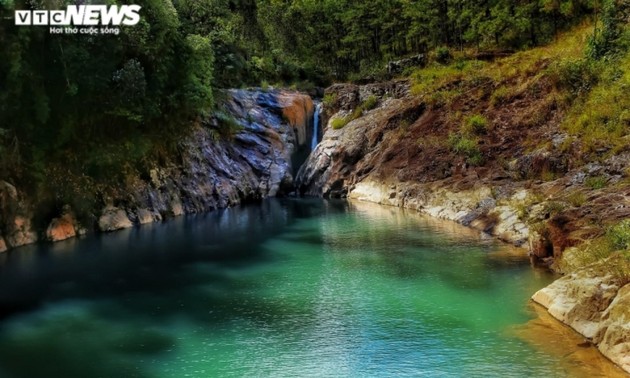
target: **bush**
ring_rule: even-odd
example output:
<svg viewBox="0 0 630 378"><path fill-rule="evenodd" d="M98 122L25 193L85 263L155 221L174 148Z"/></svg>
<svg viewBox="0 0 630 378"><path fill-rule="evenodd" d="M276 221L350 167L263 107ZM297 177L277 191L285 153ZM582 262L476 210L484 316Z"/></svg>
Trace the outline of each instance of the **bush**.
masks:
<svg viewBox="0 0 630 378"><path fill-rule="evenodd" d="M323 98L322 103L323 103L325 107L330 107L333 105L336 100L336 94L334 93L326 93Z"/></svg>
<svg viewBox="0 0 630 378"><path fill-rule="evenodd" d="M486 118L481 115L474 115L469 117L463 125L461 130L464 134L471 135L479 135L487 133L487 126L488 122L487 122Z"/></svg>
<svg viewBox="0 0 630 378"><path fill-rule="evenodd" d="M436 57L436 61L442 64L446 64L447 63L451 60L452 56L450 50L446 47L440 47L435 50Z"/></svg>
<svg viewBox="0 0 630 378"><path fill-rule="evenodd" d="M340 129L346 126L350 121L349 117L342 117L340 118L336 118L331 121L331 127L336 130Z"/></svg>
<svg viewBox="0 0 630 378"><path fill-rule="evenodd" d="M603 176L596 176L592 177L588 177L585 181L585 185L592 189L597 190L606 187L607 183L607 179Z"/></svg>
<svg viewBox="0 0 630 378"><path fill-rule="evenodd" d="M375 95L371 95L360 105L355 108L350 115L341 118L337 118L332 121L331 125L333 129L340 129L347 125L350 122L363 116L364 112L374 109L378 103L378 99ZM323 99L326 101L326 98Z"/></svg>
<svg viewBox="0 0 630 378"><path fill-rule="evenodd" d="M551 74L559 86L567 89L575 96L577 96L590 91L599 79L597 74L598 70L596 63L589 59L582 58L580 59L566 59L554 65L551 69Z"/></svg>
<svg viewBox="0 0 630 378"><path fill-rule="evenodd" d="M547 213L551 216L558 214L564 211L566 208L565 204L561 202L555 201L549 201L544 204L544 209L545 213Z"/></svg>
<svg viewBox="0 0 630 378"><path fill-rule="evenodd" d="M216 111L215 116L217 121L218 129L212 130L211 134L211 138L215 140L219 139L218 136L228 140L232 140L236 134L243 130L243 126L240 124L230 115L221 111Z"/></svg>
<svg viewBox="0 0 630 378"><path fill-rule="evenodd" d="M622 221L608 230L606 235L612 246L615 250L626 250L630 249L630 218Z"/></svg>
<svg viewBox="0 0 630 378"><path fill-rule="evenodd" d="M490 98L490 103L492 107L497 107L495 106L501 105L509 101L512 96L512 92L506 86L502 86L498 88L492 93L492 94Z"/></svg>
<svg viewBox="0 0 630 378"><path fill-rule="evenodd" d="M363 103L361 107L366 111L374 109L377 106L378 102L378 98L374 95L370 95Z"/></svg>
<svg viewBox="0 0 630 378"><path fill-rule="evenodd" d="M577 207L581 207L586 201L586 197L583 193L576 191L571 193L567 196L567 200L572 206Z"/></svg>
<svg viewBox="0 0 630 378"><path fill-rule="evenodd" d="M459 155L465 156L468 163L472 165L477 166L483 164L483 156L478 146L477 140L469 137L465 135L454 134L450 134L448 142L452 150Z"/></svg>

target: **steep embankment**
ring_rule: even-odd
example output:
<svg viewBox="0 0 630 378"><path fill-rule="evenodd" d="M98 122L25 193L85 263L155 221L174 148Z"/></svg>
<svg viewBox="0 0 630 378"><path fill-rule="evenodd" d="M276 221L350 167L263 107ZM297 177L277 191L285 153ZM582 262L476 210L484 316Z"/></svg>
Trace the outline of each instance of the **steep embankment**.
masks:
<svg viewBox="0 0 630 378"><path fill-rule="evenodd" d="M133 176L116 188L108 188L101 201L104 206L89 217L95 224L77 221L72 208L65 206L44 229L37 229L33 220L36 203L17 188L5 181L0 181L0 251L43 240L57 241L66 239L90 230L111 231L160 220L182 214L202 212L234 205L244 201L273 196L293 190L292 157L297 150L308 148L311 130L310 125L314 108L310 97L301 93L285 91L258 91L232 90L227 94L225 118L233 124L233 135L226 138L218 132L220 119L203 120L179 145L180 155L166 164L156 163L146 176Z"/></svg>
<svg viewBox="0 0 630 378"><path fill-rule="evenodd" d="M565 121L572 110L560 97L557 83L553 81L552 59L543 54L539 59L533 59L518 77L500 75L499 79L484 75L483 67L465 78L458 74L439 83L440 89L431 95L422 95L411 89L408 81L363 86L335 85L327 90L325 112L328 121L322 141L299 172L297 179L298 189L302 194L329 197L343 197L414 209L438 217L453 220L529 249L533 261L571 273L536 295L533 299L550 309L550 313L590 339L608 357L629 372L630 338L627 292L627 256L613 254L608 258L595 263L600 269L569 263L561 258L567 249L576 250L604 237L609 226L630 217L630 186L627 169L630 155L626 148L596 146L592 155L583 153L586 140L567 131ZM619 267L620 274L604 274L601 270L611 266Z"/></svg>

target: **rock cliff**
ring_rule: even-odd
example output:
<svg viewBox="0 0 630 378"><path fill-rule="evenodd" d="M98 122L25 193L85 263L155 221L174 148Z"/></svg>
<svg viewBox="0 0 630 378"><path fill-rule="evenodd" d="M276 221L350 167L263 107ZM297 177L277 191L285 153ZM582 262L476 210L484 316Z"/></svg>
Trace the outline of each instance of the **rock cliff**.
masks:
<svg viewBox="0 0 630 378"><path fill-rule="evenodd" d="M36 204L13 185L0 180L0 251L43 240L59 241L85 233L90 229L106 232L134 226L188 213L196 213L235 205L239 203L287 193L293 190L293 156L297 151L308 149L314 106L310 96L297 92L276 90L266 91L231 90L226 94L225 115L238 127L226 138L218 132L219 120L212 118L202 120L179 145L179 156L163 164L156 163L146 176L132 177L119 188L109 191L102 199L103 207L90 216L94 223L80 224L72 210L66 206L46 222L47 226L40 230L34 226L34 209Z"/></svg>

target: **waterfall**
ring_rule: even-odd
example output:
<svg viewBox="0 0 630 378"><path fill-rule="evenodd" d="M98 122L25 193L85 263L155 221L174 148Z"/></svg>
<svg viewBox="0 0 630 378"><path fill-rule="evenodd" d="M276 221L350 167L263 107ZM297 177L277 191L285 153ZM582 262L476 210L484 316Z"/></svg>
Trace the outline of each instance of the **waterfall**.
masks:
<svg viewBox="0 0 630 378"><path fill-rule="evenodd" d="M311 151L315 149L318 143L318 134L320 118L320 115L322 107L322 103L318 103L315 108L314 114L313 127L313 131L311 145Z"/></svg>

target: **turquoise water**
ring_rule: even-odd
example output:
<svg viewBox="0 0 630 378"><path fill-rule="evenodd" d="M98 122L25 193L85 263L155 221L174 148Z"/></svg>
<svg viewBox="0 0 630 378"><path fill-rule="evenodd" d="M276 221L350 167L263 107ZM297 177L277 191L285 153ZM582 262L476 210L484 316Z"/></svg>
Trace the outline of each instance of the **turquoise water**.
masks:
<svg viewBox="0 0 630 378"><path fill-rule="evenodd" d="M273 201L199 216L183 218L161 224L47 246L24 248L4 255L0 275L0 377L128 377L333 376L494 376L566 376L559 358L538 350L509 331L516 325L523 325L535 316L527 304L530 294L549 283L553 277L530 268L524 256L493 240L484 240L460 227L442 224L398 209L334 202L293 200Z"/></svg>

